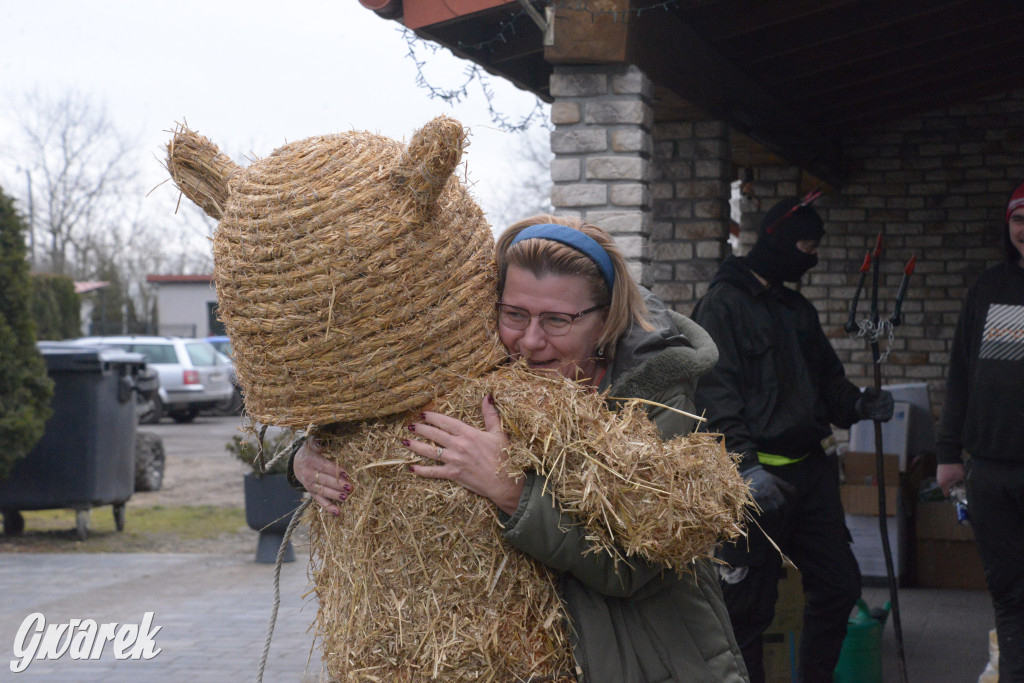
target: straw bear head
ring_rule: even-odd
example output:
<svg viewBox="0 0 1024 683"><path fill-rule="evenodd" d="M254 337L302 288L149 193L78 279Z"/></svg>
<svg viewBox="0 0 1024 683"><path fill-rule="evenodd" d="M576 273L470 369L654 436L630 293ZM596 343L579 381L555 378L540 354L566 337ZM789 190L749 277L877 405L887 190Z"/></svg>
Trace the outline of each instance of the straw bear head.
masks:
<svg viewBox="0 0 1024 683"><path fill-rule="evenodd" d="M205 138L180 126L168 146L167 168L181 192L219 222L214 235L214 277L218 298L218 314L231 338L248 415L260 423L295 426L370 419L420 407L467 377L480 376L503 357L493 331L494 272L492 235L482 212L455 173L467 141L461 123L443 116L428 122L407 144L363 131L315 137L286 145L242 169Z"/></svg>

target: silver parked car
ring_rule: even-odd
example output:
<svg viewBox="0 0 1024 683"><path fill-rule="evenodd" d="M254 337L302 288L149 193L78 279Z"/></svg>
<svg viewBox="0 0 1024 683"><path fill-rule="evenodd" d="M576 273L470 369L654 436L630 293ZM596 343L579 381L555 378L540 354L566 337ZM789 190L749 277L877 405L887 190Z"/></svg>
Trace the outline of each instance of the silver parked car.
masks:
<svg viewBox="0 0 1024 683"><path fill-rule="evenodd" d="M73 340L74 344L99 344L118 347L144 355L148 365L157 370L160 380L159 392L152 409L142 421L156 423L165 414L180 423L191 422L201 410L213 408L219 402L231 399L234 391L230 378L234 373L230 361L206 340L159 336L123 335L115 336L87 337Z"/></svg>

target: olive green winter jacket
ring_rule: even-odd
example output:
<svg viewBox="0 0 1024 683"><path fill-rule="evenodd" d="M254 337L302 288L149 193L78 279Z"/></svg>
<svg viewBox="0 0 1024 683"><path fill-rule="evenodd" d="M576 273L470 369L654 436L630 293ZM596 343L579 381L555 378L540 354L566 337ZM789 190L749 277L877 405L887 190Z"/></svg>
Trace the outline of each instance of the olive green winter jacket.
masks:
<svg viewBox="0 0 1024 683"><path fill-rule="evenodd" d="M545 489L543 477L530 475L517 508L511 517L502 515L505 539L560 574L560 594L569 616L578 678L587 683L638 683L664 681L727 683L749 680L725 607L715 570L708 560L695 562L693 574L684 576L633 559L629 567L603 553L587 553L586 531L570 517L560 512ZM707 334L692 321L667 309L651 295L647 302L658 330L652 333L635 330L618 343L615 362L600 389L610 388L610 396L643 398L691 412L695 380L717 362L717 349ZM671 411L653 407L649 412L666 439L692 430L692 421Z"/></svg>

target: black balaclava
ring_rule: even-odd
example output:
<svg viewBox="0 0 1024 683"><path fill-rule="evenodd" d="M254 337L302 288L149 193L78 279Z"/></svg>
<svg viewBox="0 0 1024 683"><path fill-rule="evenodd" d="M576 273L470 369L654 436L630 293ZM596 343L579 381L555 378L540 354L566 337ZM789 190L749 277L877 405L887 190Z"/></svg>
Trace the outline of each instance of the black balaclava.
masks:
<svg viewBox="0 0 1024 683"><path fill-rule="evenodd" d="M797 282L808 270L818 263L817 255L804 253L795 247L797 242L803 240L821 240L824 235L823 221L818 213L810 206L798 207L801 200L793 198L780 201L769 210L762 222L757 241L745 258L747 265L771 284L778 285L784 282ZM790 215L786 213L798 206Z"/></svg>

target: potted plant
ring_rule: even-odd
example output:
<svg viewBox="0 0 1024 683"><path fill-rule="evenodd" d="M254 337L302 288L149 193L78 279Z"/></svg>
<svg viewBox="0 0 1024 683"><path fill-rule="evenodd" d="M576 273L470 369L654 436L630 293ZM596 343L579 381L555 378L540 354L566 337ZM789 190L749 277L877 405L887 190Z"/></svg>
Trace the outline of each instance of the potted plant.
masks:
<svg viewBox="0 0 1024 683"><path fill-rule="evenodd" d="M260 436L241 437L236 435L226 449L252 470L245 475L244 486L246 517L249 527L259 532L259 540L256 553L256 563L275 563L289 523L296 508L301 504L303 494L290 486L287 480L287 466L290 450L299 444L294 431L282 430L270 436L262 436L263 449L260 449ZM294 550L290 541L286 545L283 561L290 562L295 560Z"/></svg>

